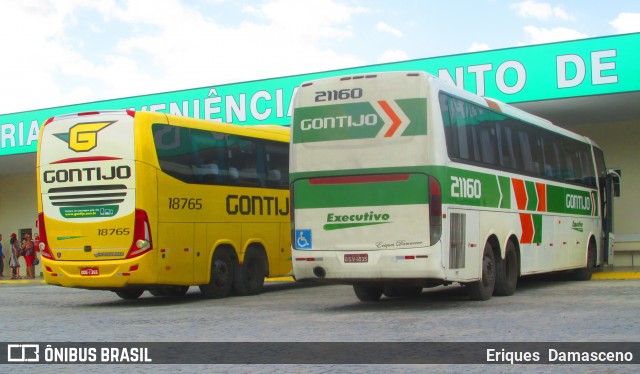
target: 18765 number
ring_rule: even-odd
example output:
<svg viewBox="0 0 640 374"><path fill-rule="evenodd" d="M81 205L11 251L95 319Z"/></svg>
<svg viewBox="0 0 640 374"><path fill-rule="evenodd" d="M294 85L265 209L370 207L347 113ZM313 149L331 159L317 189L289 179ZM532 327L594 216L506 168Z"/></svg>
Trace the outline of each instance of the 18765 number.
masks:
<svg viewBox="0 0 640 374"><path fill-rule="evenodd" d="M169 197L168 200L169 205L169 209L174 210L202 210L202 198L185 198Z"/></svg>

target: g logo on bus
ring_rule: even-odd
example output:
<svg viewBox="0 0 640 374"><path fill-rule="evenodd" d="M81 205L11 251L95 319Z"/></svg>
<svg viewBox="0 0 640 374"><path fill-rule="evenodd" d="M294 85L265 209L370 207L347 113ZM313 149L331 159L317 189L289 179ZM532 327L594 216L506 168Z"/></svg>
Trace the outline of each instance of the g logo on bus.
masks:
<svg viewBox="0 0 640 374"><path fill-rule="evenodd" d="M55 136L67 143L70 149L76 152L87 152L93 149L97 146L97 133L116 121L110 121L108 122L99 122L83 123L77 124L70 128L69 133L55 134Z"/></svg>

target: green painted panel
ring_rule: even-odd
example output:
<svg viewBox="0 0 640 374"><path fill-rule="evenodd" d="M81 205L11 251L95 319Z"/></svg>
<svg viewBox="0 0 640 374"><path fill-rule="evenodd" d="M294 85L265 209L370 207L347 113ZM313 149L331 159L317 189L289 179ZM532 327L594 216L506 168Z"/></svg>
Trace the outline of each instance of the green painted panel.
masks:
<svg viewBox="0 0 640 374"><path fill-rule="evenodd" d="M527 194L528 199L527 201L527 205L526 209L532 211L536 211L537 209L538 200L536 188L534 182L530 182L528 181L526 182L525 183L525 187Z"/></svg>
<svg viewBox="0 0 640 374"><path fill-rule="evenodd" d="M417 204L428 204L428 177L423 174L410 174L408 180L379 182L326 184L313 184L307 179L297 180L294 185L294 196L296 209L322 208L368 206L400 205Z"/></svg>
<svg viewBox="0 0 640 374"><path fill-rule="evenodd" d="M534 236L532 242L535 243L542 243L542 237L543 233L542 226L542 215L537 214L533 214L532 216L534 229Z"/></svg>

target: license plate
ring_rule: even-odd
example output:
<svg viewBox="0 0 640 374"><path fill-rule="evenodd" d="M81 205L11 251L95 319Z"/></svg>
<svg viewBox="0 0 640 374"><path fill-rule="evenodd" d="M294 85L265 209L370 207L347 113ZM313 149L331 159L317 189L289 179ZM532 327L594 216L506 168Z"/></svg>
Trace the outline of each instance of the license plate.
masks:
<svg viewBox="0 0 640 374"><path fill-rule="evenodd" d="M344 257L344 262L347 263L367 263L368 261L368 254L345 254Z"/></svg>
<svg viewBox="0 0 640 374"><path fill-rule="evenodd" d="M99 274L99 268L97 267L88 267L84 268L80 268L80 275L83 276L98 276Z"/></svg>

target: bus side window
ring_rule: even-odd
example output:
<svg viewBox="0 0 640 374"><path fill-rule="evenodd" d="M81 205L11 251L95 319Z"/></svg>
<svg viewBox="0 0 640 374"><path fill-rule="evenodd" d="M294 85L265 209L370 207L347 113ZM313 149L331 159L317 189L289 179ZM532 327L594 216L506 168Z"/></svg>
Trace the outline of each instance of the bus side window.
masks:
<svg viewBox="0 0 640 374"><path fill-rule="evenodd" d="M498 148L496 142L496 133L495 129L491 123L487 123L485 126L483 123L483 128L480 129L480 145L482 157L482 162L489 165L494 166L498 165L497 159L498 159L496 152Z"/></svg>
<svg viewBox="0 0 640 374"><path fill-rule="evenodd" d="M152 124L152 130L154 139L156 154L160 168L167 174L175 178L188 183L192 183L194 178L191 137L187 129L161 124Z"/></svg>
<svg viewBox="0 0 640 374"><path fill-rule="evenodd" d="M235 152L233 155L234 160L233 165L237 168L239 175L239 181L241 186L254 187L264 187L265 176L264 167L264 152L262 143L255 139L240 137L239 136L236 143Z"/></svg>
<svg viewBox="0 0 640 374"><path fill-rule="evenodd" d="M580 151L580 156L583 169L582 174L582 183L587 186L594 188L596 188L597 184L596 180L597 176L593 163L591 155L591 147L585 144L581 144Z"/></svg>
<svg viewBox="0 0 640 374"><path fill-rule="evenodd" d="M559 149L558 143L548 136L543 136L542 140L543 144L544 172L544 176L548 178L558 179L561 173Z"/></svg>
<svg viewBox="0 0 640 374"><path fill-rule="evenodd" d="M564 139L563 142L563 149L565 157L566 163L566 170L564 176L564 180L567 182L576 183L580 183L582 178L582 167L578 149L578 142L572 139Z"/></svg>
<svg viewBox="0 0 640 374"><path fill-rule="evenodd" d="M504 123L504 119L497 122L499 153L501 166L510 169L518 169L518 158L514 148L514 132L512 127Z"/></svg>
<svg viewBox="0 0 640 374"><path fill-rule="evenodd" d="M447 152L450 158L453 159L459 158L458 138L457 133L451 119L450 110L450 104L451 98L441 93L439 96L440 107L442 119L444 126L446 144Z"/></svg>
<svg viewBox="0 0 640 374"><path fill-rule="evenodd" d="M284 143L270 142L265 142L265 153L267 169L267 187L288 189L288 169L289 149L288 144Z"/></svg>

